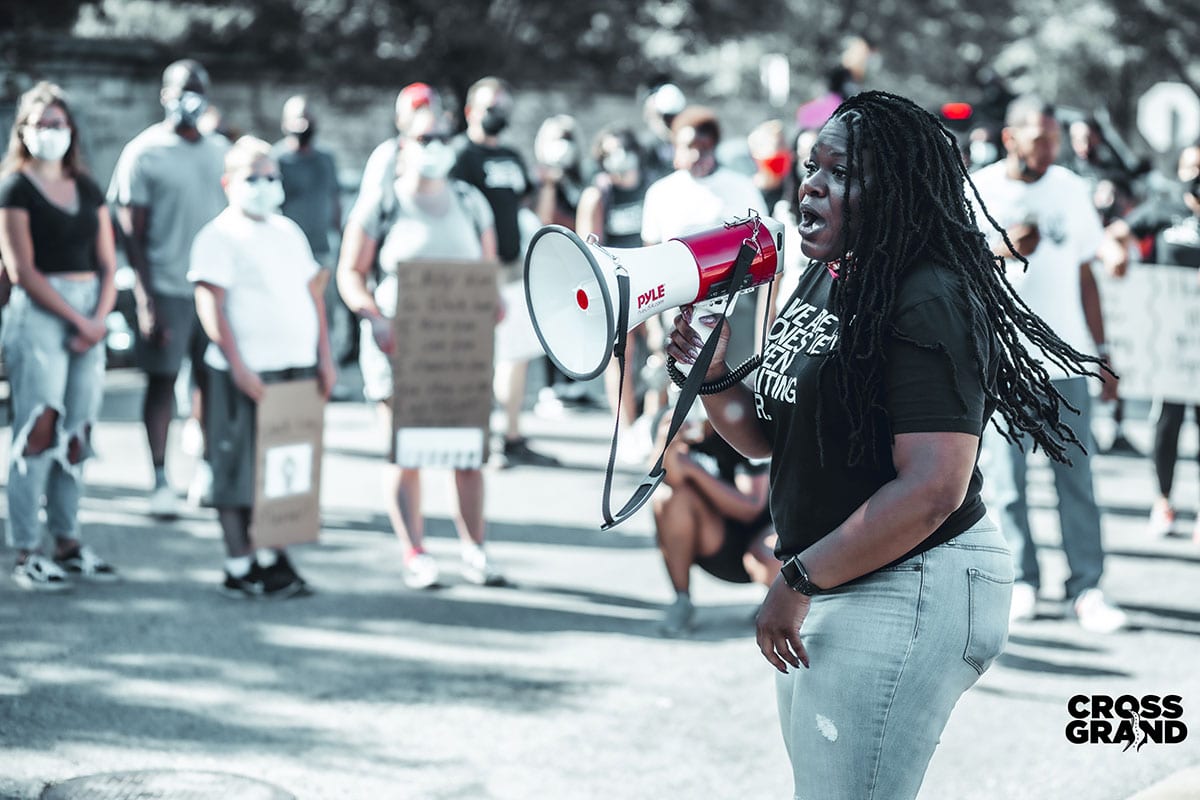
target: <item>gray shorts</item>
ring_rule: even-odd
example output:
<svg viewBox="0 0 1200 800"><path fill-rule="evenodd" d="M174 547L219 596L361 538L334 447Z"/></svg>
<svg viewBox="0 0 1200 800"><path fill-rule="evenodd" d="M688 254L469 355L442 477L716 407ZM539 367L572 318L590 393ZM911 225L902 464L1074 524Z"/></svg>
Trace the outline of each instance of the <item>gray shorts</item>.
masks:
<svg viewBox="0 0 1200 800"><path fill-rule="evenodd" d="M197 317L194 296L178 297L153 293L153 300L157 314L167 335L160 341L151 341L142 336L139 329L136 345L136 356L139 367L149 375L170 377L178 374L185 355L189 357L193 366L193 374L197 374L209 341Z"/></svg>
<svg viewBox="0 0 1200 800"><path fill-rule="evenodd" d="M204 421L207 449L206 457L212 472L212 504L217 508L251 508L255 498L257 414L256 403L237 388L230 372L206 366L206 391L204 409ZM316 377L316 370L314 366L259 373L260 378L267 384Z"/></svg>

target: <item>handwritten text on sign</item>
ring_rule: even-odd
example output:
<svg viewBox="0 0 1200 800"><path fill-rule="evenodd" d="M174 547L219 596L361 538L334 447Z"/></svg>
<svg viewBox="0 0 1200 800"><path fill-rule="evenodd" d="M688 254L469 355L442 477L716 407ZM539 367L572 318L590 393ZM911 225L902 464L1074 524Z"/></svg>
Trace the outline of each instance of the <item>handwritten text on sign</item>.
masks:
<svg viewBox="0 0 1200 800"><path fill-rule="evenodd" d="M1111 278L1098 270L1107 339L1114 368L1120 376L1119 391L1123 398L1161 398L1173 402L1200 403L1200 272L1193 268L1133 263L1124 278Z"/></svg>
<svg viewBox="0 0 1200 800"><path fill-rule="evenodd" d="M481 457L486 460L486 438L492 402L494 335L498 302L496 265L490 262L420 261L400 264L397 275L398 299L394 325L396 344L393 360L393 424L396 431L411 428L469 428L483 431L485 444Z"/></svg>

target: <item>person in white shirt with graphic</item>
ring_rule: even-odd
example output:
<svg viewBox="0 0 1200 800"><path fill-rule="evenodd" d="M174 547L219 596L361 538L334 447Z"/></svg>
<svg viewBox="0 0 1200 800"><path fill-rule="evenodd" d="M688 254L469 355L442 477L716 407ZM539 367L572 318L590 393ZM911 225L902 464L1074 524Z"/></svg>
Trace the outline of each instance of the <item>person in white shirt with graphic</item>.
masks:
<svg viewBox="0 0 1200 800"><path fill-rule="evenodd" d="M996 254L1007 259L1007 278L1022 300L1076 351L1107 356L1099 292L1091 266L1104 235L1085 180L1055 163L1062 135L1052 107L1034 96L1018 97L1009 107L1002 136L1007 157L972 174L983 204L990 210L1028 266L1022 265L997 234L988 238ZM1083 629L1110 633L1126 626L1126 614L1107 600L1099 588L1104 563L1100 513L1096 504L1089 452L1072 452L1070 464L1052 462L1064 548L1070 568L1065 595ZM981 462L990 499L1013 554L1016 576L1011 612L1013 621L1034 618L1040 573L1030 527L1027 494L1027 454L992 428L987 428ZM1091 444L1091 400L1085 376L1070 375L1058 363L1046 361L1055 388L1080 414L1069 421L1080 441ZM1116 377L1105 372L1101 398L1107 400L1116 398Z"/></svg>

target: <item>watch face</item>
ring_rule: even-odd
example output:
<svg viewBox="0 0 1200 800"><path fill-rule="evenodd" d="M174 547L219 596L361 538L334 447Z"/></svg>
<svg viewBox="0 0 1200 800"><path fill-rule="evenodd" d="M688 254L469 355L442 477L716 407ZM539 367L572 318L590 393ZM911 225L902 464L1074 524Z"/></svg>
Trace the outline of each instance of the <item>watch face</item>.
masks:
<svg viewBox="0 0 1200 800"><path fill-rule="evenodd" d="M810 596L816 593L817 589L811 582L797 559L793 557L784 563L781 568L781 573L786 583L795 591Z"/></svg>
<svg viewBox="0 0 1200 800"><path fill-rule="evenodd" d="M802 579L802 575L800 569L793 559L790 559L781 566L781 572L787 584L793 589L799 591L801 590L800 583Z"/></svg>

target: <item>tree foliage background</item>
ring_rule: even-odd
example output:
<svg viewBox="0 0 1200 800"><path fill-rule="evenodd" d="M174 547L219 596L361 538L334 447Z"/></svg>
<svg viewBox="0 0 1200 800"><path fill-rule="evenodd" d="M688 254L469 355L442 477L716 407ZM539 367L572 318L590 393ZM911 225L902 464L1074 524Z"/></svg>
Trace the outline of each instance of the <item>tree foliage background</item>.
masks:
<svg viewBox="0 0 1200 800"><path fill-rule="evenodd" d="M759 55L771 52L787 54L800 101L813 92L847 34L863 34L878 44L885 63L872 82L926 101L978 92L980 67L995 67L1016 91L1037 90L1062 103L1083 107L1108 106L1119 126L1129 129L1137 96L1155 81L1176 80L1200 89L1200 62L1192 56L1200 31L1194 0L840 0L758 0L531 0L0 0L0 26L10 58L26 57L42 36L65 35L112 41L151 42L181 51L219 57L214 70L250 70L316 82L392 86L415 79L432 79L460 90L482 74L497 72L523 84L626 91L664 72L702 91L757 91Z"/></svg>

